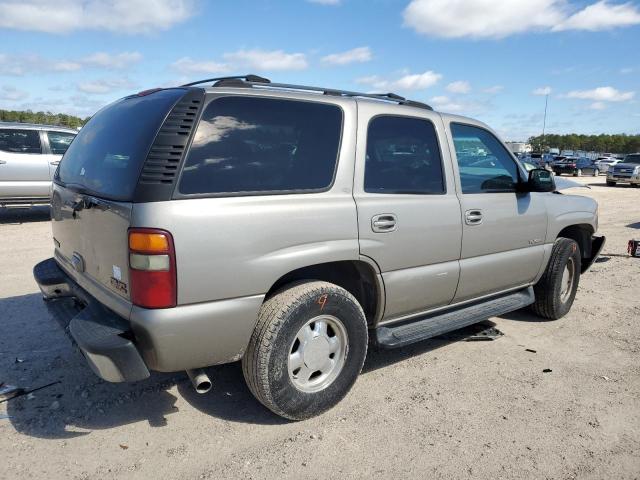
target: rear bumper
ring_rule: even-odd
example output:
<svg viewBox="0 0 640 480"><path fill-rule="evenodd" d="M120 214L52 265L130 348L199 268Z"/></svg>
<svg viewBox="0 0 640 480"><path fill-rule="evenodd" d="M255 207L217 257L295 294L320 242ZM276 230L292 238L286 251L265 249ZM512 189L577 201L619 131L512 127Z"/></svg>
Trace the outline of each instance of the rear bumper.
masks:
<svg viewBox="0 0 640 480"><path fill-rule="evenodd" d="M149 377L150 373L138 349L134 343L131 329L128 322L98 302L72 280L58 265L52 257L36 265L33 271L35 279L50 307L51 312L63 326L68 326L68 332L83 354L92 370L100 377L109 382L129 382L138 381ZM59 302L68 302L63 309Z"/></svg>
<svg viewBox="0 0 640 480"><path fill-rule="evenodd" d="M135 306L129 308L127 318L114 312L80 286L51 258L40 263L34 267L34 276L53 316L68 332L80 348L94 372L103 379L111 382L136 381L148 377L150 370L170 372L192 369L236 361L244 354L257 320L258 312L264 300L264 295L255 295L187 305L164 309L147 309Z"/></svg>

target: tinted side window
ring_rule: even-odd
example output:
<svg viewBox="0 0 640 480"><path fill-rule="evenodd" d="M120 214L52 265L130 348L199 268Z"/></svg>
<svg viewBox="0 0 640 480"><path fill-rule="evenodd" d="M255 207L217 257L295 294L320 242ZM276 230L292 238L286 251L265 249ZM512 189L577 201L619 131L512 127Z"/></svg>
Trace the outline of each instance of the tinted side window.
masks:
<svg viewBox="0 0 640 480"><path fill-rule="evenodd" d="M63 155L67 150L71 142L75 138L75 134L69 133L52 131L48 131L47 134L51 152L53 154L59 155Z"/></svg>
<svg viewBox="0 0 640 480"><path fill-rule="evenodd" d="M461 185L463 193L513 192L518 181L518 168L514 160L496 137L486 130L474 126L451 123L451 129L460 175Z"/></svg>
<svg viewBox="0 0 640 480"><path fill-rule="evenodd" d="M379 116L370 121L368 128L364 186L365 192L372 193L416 194L440 194L445 192L441 158L434 126L430 121L415 118L392 116Z"/></svg>
<svg viewBox="0 0 640 480"><path fill-rule="evenodd" d="M331 185L335 171L342 129L342 110L334 105L311 102L262 98L229 96L215 99L206 107L199 124L180 179L179 192L183 194L298 191L325 189Z"/></svg>
<svg viewBox="0 0 640 480"><path fill-rule="evenodd" d="M25 153L38 154L42 153L39 131L35 130L0 129L0 150L15 153Z"/></svg>

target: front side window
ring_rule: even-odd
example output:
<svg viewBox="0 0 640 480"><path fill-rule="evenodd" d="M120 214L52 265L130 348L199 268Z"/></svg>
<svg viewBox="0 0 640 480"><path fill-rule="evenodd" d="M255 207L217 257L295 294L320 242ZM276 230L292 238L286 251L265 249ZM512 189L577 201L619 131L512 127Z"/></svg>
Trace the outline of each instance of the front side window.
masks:
<svg viewBox="0 0 640 480"><path fill-rule="evenodd" d="M364 186L365 193L413 194L441 194L445 192L445 185L442 168L442 162L435 129L431 122L423 119L395 116L379 116L371 120L368 128Z"/></svg>
<svg viewBox="0 0 640 480"><path fill-rule="evenodd" d="M13 153L19 153L38 154L42 153L39 130L4 129L0 129L0 150Z"/></svg>
<svg viewBox="0 0 640 480"><path fill-rule="evenodd" d="M515 191L519 178L517 165L509 153L497 138L488 131L475 126L451 123L451 131L459 169L462 192L466 194L480 193L511 192Z"/></svg>
<svg viewBox="0 0 640 480"><path fill-rule="evenodd" d="M49 142L51 153L57 155L64 155L72 141L75 137L75 134L63 132L51 131L47 131L47 137Z"/></svg>
<svg viewBox="0 0 640 480"><path fill-rule="evenodd" d="M333 182L342 131L342 111L338 106L322 103L254 97L230 96L215 99L206 107L197 129L181 175L178 191L182 194L214 194L316 191L328 188Z"/></svg>

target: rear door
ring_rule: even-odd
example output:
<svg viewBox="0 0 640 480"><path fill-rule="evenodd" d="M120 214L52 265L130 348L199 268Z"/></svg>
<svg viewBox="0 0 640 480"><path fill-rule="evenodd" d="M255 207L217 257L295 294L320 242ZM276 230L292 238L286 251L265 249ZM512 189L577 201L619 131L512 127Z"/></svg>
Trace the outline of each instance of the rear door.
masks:
<svg viewBox="0 0 640 480"><path fill-rule="evenodd" d="M547 225L545 193L517 193L516 185L523 174L512 156L493 133L481 126L461 123L448 123L451 149L456 155L455 167L459 181L458 188L463 218L463 233L460 280L454 301L462 301L514 288L530 283L537 275L542 264Z"/></svg>
<svg viewBox="0 0 640 480"><path fill-rule="evenodd" d="M42 155L43 151L39 130L23 129L0 129L0 198L40 198L49 196L50 182L49 169L47 161Z"/></svg>
<svg viewBox="0 0 640 480"><path fill-rule="evenodd" d="M83 127L66 152L55 175L52 202L53 231L56 259L75 280L103 303L122 315L127 315L130 308L128 241L128 231L138 190L144 182L141 173L143 168L164 176L166 156L171 156L172 165L177 165L181 157L180 142L186 143L196 114L184 130L180 121L168 122L171 149L156 145L163 136L165 118L185 93L185 89L168 89L145 95L136 95L119 100L101 110Z"/></svg>
<svg viewBox="0 0 640 480"><path fill-rule="evenodd" d="M402 106L384 108L392 114L379 115L379 106L359 101L358 112L358 138L354 195L357 205L360 248L361 254L371 258L379 265L384 281L386 293L384 320L392 320L418 312L448 304L453 298L458 281L461 238L462 232L459 201L456 197L450 160L440 141L445 138L441 118L434 112Z"/></svg>

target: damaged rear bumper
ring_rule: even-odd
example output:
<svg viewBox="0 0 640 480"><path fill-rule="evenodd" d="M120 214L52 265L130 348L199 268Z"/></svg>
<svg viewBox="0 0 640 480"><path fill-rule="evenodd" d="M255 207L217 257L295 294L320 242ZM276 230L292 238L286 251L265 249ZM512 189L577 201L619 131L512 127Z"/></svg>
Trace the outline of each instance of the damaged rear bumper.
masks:
<svg viewBox="0 0 640 480"><path fill-rule="evenodd" d="M33 271L34 277L52 313L64 327L68 321L68 332L83 354L94 373L109 382L125 382L138 381L149 377L150 373L141 355L133 341L133 335L128 322L98 302L67 275L58 265L54 259L50 258L36 265ZM64 306L57 304L64 302Z"/></svg>

